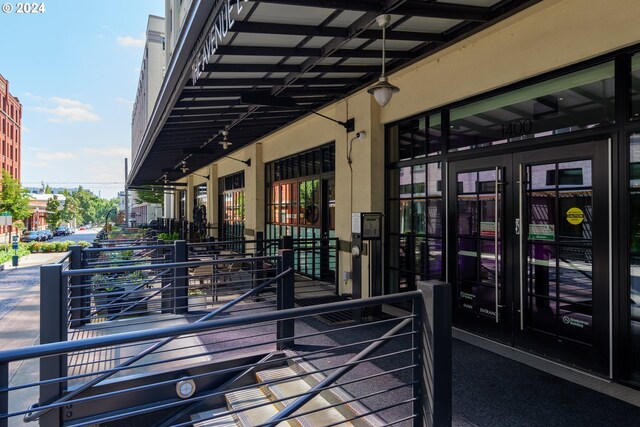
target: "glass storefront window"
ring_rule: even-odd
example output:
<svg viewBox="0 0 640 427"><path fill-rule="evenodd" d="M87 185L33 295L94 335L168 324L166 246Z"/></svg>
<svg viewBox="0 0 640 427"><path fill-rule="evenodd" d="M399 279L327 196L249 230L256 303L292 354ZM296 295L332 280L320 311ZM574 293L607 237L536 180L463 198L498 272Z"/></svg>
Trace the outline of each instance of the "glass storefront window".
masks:
<svg viewBox="0 0 640 427"><path fill-rule="evenodd" d="M631 59L631 86L630 88L631 92L630 96L631 100L631 120L640 120L640 53L634 54Z"/></svg>
<svg viewBox="0 0 640 427"><path fill-rule="evenodd" d="M564 133L610 124L614 122L614 65L612 61L593 67L469 104L450 110L449 147L451 151L457 151L502 144L515 141Z"/></svg>
<svg viewBox="0 0 640 427"><path fill-rule="evenodd" d="M428 163L389 169L388 174L389 195L387 219L390 233L390 252L399 254L398 262L390 264L390 290L408 290L412 288L415 281L430 278L442 279L444 273L442 250L443 243L442 208L443 204L441 187L442 177L441 162Z"/></svg>

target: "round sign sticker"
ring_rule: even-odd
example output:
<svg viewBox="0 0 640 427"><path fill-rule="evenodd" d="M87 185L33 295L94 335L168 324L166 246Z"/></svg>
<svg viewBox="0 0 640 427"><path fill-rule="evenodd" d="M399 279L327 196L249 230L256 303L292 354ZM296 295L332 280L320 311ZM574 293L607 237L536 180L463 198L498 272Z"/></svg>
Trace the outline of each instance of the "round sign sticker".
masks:
<svg viewBox="0 0 640 427"><path fill-rule="evenodd" d="M583 212L580 208L574 207L568 210L566 214L566 218L569 223L573 225L578 225L582 223L584 219L584 214Z"/></svg>

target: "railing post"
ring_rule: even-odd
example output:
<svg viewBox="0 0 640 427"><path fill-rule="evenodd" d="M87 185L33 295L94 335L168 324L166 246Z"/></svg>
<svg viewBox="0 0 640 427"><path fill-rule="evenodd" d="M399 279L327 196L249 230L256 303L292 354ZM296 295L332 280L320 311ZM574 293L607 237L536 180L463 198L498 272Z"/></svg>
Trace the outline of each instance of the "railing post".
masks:
<svg viewBox="0 0 640 427"><path fill-rule="evenodd" d="M5 362L6 363L0 363L0 389L7 389L9 386L9 364ZM9 412L9 391L0 391L0 415L7 415ZM8 427L8 418L0 419L0 427Z"/></svg>
<svg viewBox="0 0 640 427"><path fill-rule="evenodd" d="M294 308L295 298L294 274L292 270L291 274L286 275L279 280L277 284L277 310ZM277 326L278 350L282 350L292 348L294 344L293 339L284 341L280 341L289 338L295 337L294 319L285 319L277 322ZM281 260L278 267L278 275L290 268L293 268L293 249L280 249L279 253Z"/></svg>
<svg viewBox="0 0 640 427"><path fill-rule="evenodd" d="M173 286L174 290L173 294L174 300L174 314L184 314L188 313L188 272L187 268L182 267L174 269L174 281ZM174 257L176 263L187 262L188 260L188 250L186 240L174 241Z"/></svg>
<svg viewBox="0 0 640 427"><path fill-rule="evenodd" d="M66 321L67 317L67 291L66 281L62 277L62 264L41 265L40 274L40 293L41 297L40 310L40 343L44 344L67 341ZM67 365L67 359L66 355L44 357L40 359L40 381L53 380L66 377ZM49 384L40 385L40 395L39 402L41 406L52 402L61 396L65 388L65 383L61 381L56 381ZM40 424L48 426L59 426L61 422L60 409L50 411L40 419Z"/></svg>
<svg viewBox="0 0 640 427"><path fill-rule="evenodd" d="M420 317L421 321L419 334L421 338L420 347L420 398L418 399L421 418L420 426L451 426L452 420L452 393L451 306L451 286L447 283L436 281L418 281L416 285L423 296Z"/></svg>
<svg viewBox="0 0 640 427"><path fill-rule="evenodd" d="M71 327L76 328L86 324L90 311L90 290L87 285L83 285L83 278L80 276L74 276L70 279L71 283L70 293L71 301ZM77 270L82 269L82 246L77 245L73 245L68 247L71 253L70 268L72 270Z"/></svg>
<svg viewBox="0 0 640 427"><path fill-rule="evenodd" d="M254 256L261 257L266 256L265 251L264 233L259 230L256 234L256 243ZM256 278L260 283L265 279L264 264L263 260L257 263L257 273Z"/></svg>

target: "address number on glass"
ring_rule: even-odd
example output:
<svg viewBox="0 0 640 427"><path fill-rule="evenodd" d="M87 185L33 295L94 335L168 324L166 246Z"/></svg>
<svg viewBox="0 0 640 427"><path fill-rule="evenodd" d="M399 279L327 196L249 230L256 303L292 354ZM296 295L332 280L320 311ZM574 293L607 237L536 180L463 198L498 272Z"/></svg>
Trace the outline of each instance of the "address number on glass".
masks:
<svg viewBox="0 0 640 427"><path fill-rule="evenodd" d="M504 123L502 126L502 137L507 139L526 135L532 133L533 129L533 122L529 119L513 121L505 125Z"/></svg>

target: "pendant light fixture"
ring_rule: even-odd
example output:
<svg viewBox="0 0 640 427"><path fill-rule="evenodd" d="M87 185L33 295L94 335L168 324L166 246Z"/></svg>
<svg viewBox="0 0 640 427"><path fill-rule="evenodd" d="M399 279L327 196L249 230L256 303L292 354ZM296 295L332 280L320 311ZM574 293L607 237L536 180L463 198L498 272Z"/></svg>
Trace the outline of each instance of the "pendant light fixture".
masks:
<svg viewBox="0 0 640 427"><path fill-rule="evenodd" d="M221 132L223 136L223 139L218 143L224 148L222 149L226 150L228 149L230 145L232 145L231 141L229 141L228 136L228 131L226 130L222 130Z"/></svg>
<svg viewBox="0 0 640 427"><path fill-rule="evenodd" d="M182 160L181 162L181 166L180 168L181 172L186 174L189 170L189 169L186 164L186 160Z"/></svg>
<svg viewBox="0 0 640 427"><path fill-rule="evenodd" d="M385 50L386 38L386 29L390 22L391 18L389 14L382 14L377 17L376 20L379 27L382 28L382 72L377 83L375 85L368 89L368 93L373 95L378 104L382 107L385 107L389 102L394 93L399 92L399 88L389 83L385 74L386 56Z"/></svg>

